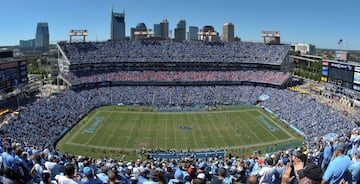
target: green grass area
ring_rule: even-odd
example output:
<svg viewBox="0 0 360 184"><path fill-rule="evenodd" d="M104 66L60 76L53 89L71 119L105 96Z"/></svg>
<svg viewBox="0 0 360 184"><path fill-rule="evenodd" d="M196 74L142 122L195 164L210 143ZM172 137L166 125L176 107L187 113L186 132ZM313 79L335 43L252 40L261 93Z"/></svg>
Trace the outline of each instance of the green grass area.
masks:
<svg viewBox="0 0 360 184"><path fill-rule="evenodd" d="M134 156L134 150L138 150L142 148L153 148L187 150L198 150L212 148L223 148L232 153L239 156L246 155L254 150L267 151L274 151L282 146L290 147L301 144L303 139L297 135L290 128L262 109L256 107L242 106L224 106L215 111L199 112L166 113L164 112L153 112L152 107L133 107L107 106L95 110L90 113L71 130L57 143L57 148L64 152L98 157L107 156L119 156L124 155Z"/></svg>

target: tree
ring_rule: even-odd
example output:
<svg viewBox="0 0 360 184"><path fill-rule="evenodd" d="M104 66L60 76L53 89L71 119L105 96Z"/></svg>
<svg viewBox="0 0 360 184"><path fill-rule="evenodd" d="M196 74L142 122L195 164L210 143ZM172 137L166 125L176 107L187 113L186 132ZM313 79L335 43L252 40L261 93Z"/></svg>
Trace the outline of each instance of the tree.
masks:
<svg viewBox="0 0 360 184"><path fill-rule="evenodd" d="M290 50L289 53L289 55L298 56L300 56L300 51L296 51Z"/></svg>

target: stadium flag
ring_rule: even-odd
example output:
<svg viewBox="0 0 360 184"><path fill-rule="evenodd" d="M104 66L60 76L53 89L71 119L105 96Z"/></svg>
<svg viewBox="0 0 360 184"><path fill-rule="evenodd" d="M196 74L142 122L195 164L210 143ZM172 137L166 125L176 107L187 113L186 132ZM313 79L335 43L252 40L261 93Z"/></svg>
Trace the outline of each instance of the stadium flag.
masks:
<svg viewBox="0 0 360 184"><path fill-rule="evenodd" d="M338 42L338 46L339 45L343 42L343 39L341 37Z"/></svg>

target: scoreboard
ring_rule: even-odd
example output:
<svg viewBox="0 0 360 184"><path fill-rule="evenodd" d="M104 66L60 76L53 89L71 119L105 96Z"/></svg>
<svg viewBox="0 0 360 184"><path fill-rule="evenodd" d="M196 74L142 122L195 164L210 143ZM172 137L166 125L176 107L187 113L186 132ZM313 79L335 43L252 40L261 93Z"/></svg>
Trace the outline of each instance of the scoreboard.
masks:
<svg viewBox="0 0 360 184"><path fill-rule="evenodd" d="M321 80L327 82L336 84L350 89L354 89L360 91L360 65L352 64L329 60L326 60L322 61L322 75Z"/></svg>
<svg viewBox="0 0 360 184"><path fill-rule="evenodd" d="M27 82L27 65L26 60L21 60L19 61L12 61L4 62L0 63L0 91L11 91L14 85L15 86Z"/></svg>

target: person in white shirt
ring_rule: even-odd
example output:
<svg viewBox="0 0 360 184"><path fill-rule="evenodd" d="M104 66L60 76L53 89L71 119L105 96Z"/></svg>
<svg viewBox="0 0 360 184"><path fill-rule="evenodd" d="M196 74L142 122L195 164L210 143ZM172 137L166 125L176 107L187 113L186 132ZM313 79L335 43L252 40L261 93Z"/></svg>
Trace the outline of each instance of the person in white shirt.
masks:
<svg viewBox="0 0 360 184"><path fill-rule="evenodd" d="M276 171L275 167L272 166L273 162L272 159L268 159L267 161L266 159L266 164L259 172L260 179L259 182L261 184L271 184L273 183Z"/></svg>
<svg viewBox="0 0 360 184"><path fill-rule="evenodd" d="M65 175L63 176L59 176L59 178L57 180L58 184L80 184L80 181L79 180L75 178L75 168L73 164L70 163L65 166Z"/></svg>

